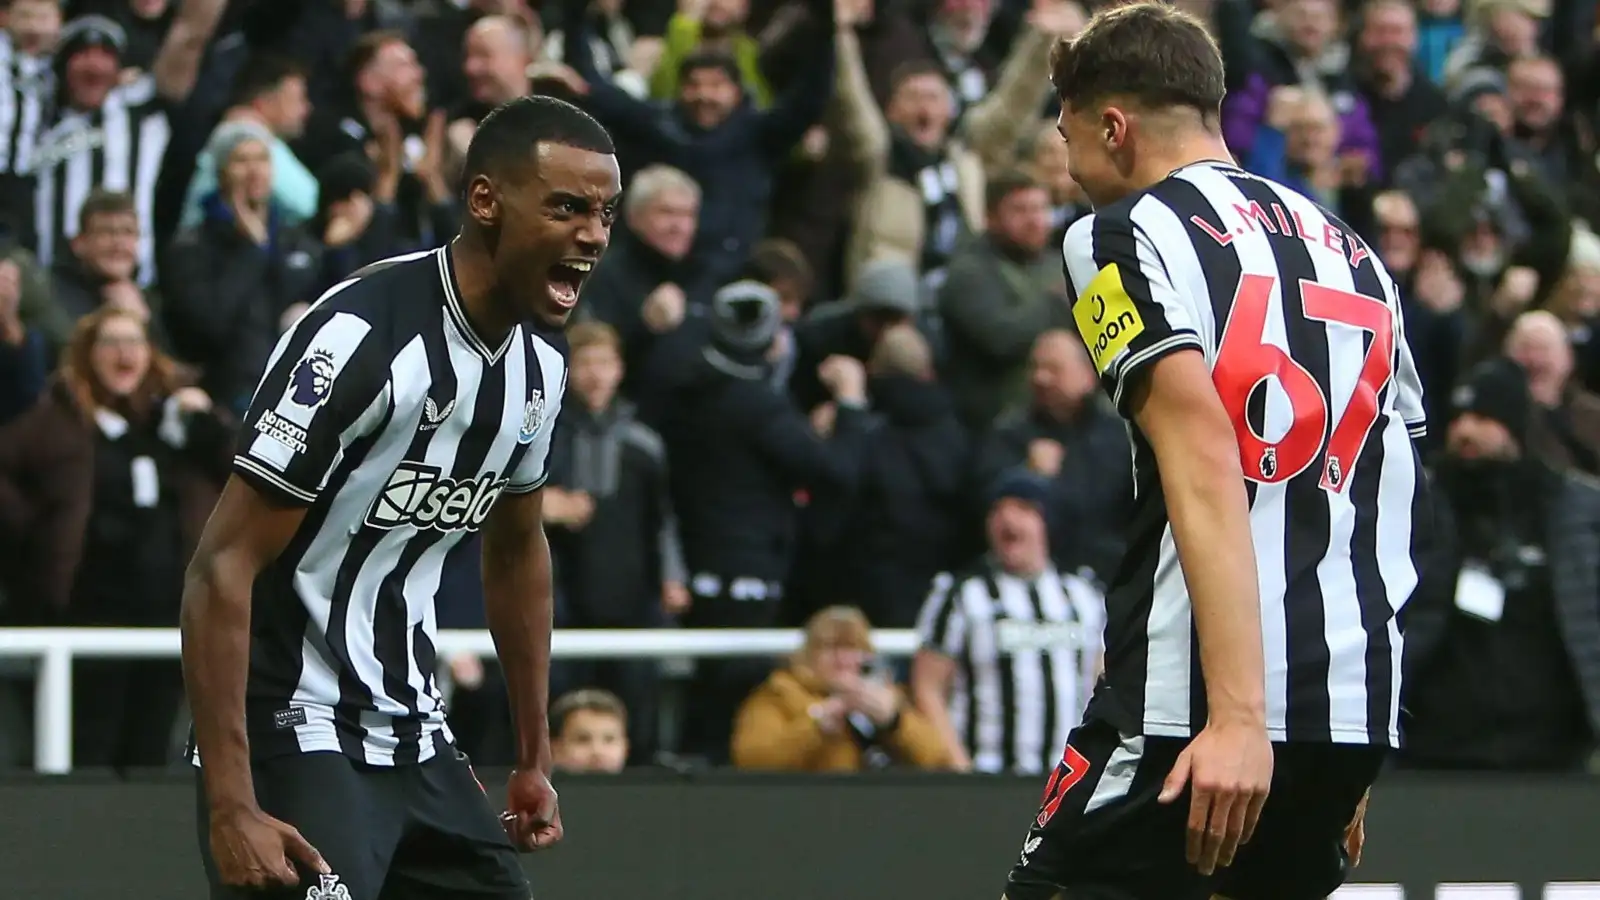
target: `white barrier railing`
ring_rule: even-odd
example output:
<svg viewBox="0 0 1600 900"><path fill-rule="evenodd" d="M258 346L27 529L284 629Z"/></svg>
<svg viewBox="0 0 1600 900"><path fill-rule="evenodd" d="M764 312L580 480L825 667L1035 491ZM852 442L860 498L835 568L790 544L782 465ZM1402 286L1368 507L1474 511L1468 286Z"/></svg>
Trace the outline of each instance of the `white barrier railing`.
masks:
<svg viewBox="0 0 1600 900"><path fill-rule="evenodd" d="M178 629L0 628L0 657L38 660L35 713L35 769L42 773L61 774L71 772L72 714L72 662L75 657L124 659L177 658L181 649ZM558 658L646 658L772 656L789 653L800 647L801 631L774 629L662 629L658 630L559 630L553 635L552 654ZM486 630L447 630L439 632L438 651L440 657L464 653L493 656L493 640ZM878 651L887 656L910 656L917 647L915 633L908 630L875 630L873 640Z"/></svg>

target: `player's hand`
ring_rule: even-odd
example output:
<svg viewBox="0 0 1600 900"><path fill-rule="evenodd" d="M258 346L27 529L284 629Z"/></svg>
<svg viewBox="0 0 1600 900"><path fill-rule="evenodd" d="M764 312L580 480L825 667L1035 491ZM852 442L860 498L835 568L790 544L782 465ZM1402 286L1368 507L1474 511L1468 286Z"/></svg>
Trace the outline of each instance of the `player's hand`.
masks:
<svg viewBox="0 0 1600 900"><path fill-rule="evenodd" d="M301 877L297 864L319 874L328 874L332 871L316 849L293 827L254 808L223 814L213 813L210 826L210 847L221 881L226 885L253 887L300 884Z"/></svg>
<svg viewBox="0 0 1600 900"><path fill-rule="evenodd" d="M1359 803L1353 818L1345 833L1345 848L1352 869L1360 864L1364 842L1364 821L1370 795L1370 789L1363 797Z"/></svg>
<svg viewBox="0 0 1600 900"><path fill-rule="evenodd" d="M1182 752L1164 784L1159 800L1167 804L1179 799L1186 784L1190 786L1191 800L1187 837L1187 859L1205 876L1231 864L1238 847L1250 840L1269 793L1273 769L1273 750L1265 729L1255 724L1209 723Z"/></svg>
<svg viewBox="0 0 1600 900"><path fill-rule="evenodd" d="M522 851L533 851L547 848L560 841L564 833L560 818L557 793L544 773L536 769L517 769L512 772L507 789L507 811L501 815L502 824L515 847Z"/></svg>

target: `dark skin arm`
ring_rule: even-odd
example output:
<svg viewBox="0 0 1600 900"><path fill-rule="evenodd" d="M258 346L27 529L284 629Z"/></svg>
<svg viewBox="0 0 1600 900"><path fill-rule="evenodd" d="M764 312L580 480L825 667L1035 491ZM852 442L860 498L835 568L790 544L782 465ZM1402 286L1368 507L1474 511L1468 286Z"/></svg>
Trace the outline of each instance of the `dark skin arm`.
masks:
<svg viewBox="0 0 1600 900"><path fill-rule="evenodd" d="M524 850L542 849L559 841L563 833L555 792L548 781L552 763L548 722L548 690L554 602L550 552L542 521L542 489L526 493L502 495L490 514L483 529L482 570L486 615L509 694L517 762L508 785L508 806L502 821L515 846Z"/></svg>
<svg viewBox="0 0 1600 900"><path fill-rule="evenodd" d="M252 779L244 704L250 646L251 593L255 577L282 552L299 528L306 508L278 506L237 476L228 480L186 573L180 620L183 677L193 713L195 735L211 817L211 848L224 884L259 886L299 883L296 863L319 873L330 871L318 852L291 826L265 815L258 806Z"/></svg>

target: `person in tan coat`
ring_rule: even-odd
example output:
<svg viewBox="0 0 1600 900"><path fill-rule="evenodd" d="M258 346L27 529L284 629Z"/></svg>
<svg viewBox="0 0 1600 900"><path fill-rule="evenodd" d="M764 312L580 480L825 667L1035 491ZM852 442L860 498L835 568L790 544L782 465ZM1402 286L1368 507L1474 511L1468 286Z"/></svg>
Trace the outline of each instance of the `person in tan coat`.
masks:
<svg viewBox="0 0 1600 900"><path fill-rule="evenodd" d="M790 771L849 772L895 765L929 769L947 768L950 758L936 730L908 701L900 689L863 671L871 655L870 627L863 613L852 607L832 607L816 613L806 625L806 641L789 666L774 673L745 700L737 715L732 738L732 761L737 768Z"/></svg>

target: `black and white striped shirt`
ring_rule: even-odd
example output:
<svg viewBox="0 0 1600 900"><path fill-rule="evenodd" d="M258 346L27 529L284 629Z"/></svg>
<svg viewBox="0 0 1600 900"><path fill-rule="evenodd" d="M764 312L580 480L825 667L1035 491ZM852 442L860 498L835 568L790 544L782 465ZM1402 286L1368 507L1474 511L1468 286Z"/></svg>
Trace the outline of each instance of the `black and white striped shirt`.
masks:
<svg viewBox="0 0 1600 900"><path fill-rule="evenodd" d="M310 510L287 551L258 578L253 595L252 649L246 708L252 751L257 758L295 752L336 751L377 766L420 762L451 741L437 684L435 595L450 557L471 550L463 539L480 528L499 495L537 490L546 478L551 438L566 384L565 346L519 326L497 347L488 347L473 329L461 304L447 248L377 262L333 287L278 343L249 410L234 470L258 490Z"/></svg>
<svg viewBox="0 0 1600 900"><path fill-rule="evenodd" d="M86 113L62 107L48 129L40 135L31 165L38 182L35 191L35 225L39 239L38 258L46 267L57 257L71 253L67 243L78 233L79 212L90 191L96 187L132 195L140 227L138 250L140 284L148 284L154 277L154 209L156 184L170 137L170 128L165 101L159 96L153 76L146 75L112 89L99 110Z"/></svg>
<svg viewBox="0 0 1600 900"><path fill-rule="evenodd" d="M978 772L1038 774L1052 769L1072 728L1078 724L1095 678L1104 613L1104 597L1090 582L1077 576L1060 574L1052 568L1030 580L1010 575L987 563L967 572L939 575L918 619L917 629L923 649L947 656L957 663L947 711Z"/></svg>
<svg viewBox="0 0 1600 900"><path fill-rule="evenodd" d="M31 174L34 151L43 127L51 92L51 75L45 61L17 54L7 36L0 34L0 175L25 177Z"/></svg>
<svg viewBox="0 0 1600 900"><path fill-rule="evenodd" d="M1274 740L1397 745L1402 638L1396 616L1418 582L1417 538L1426 498L1420 460L1410 441L1425 427L1421 387L1406 341L1395 284L1366 242L1312 201L1285 187L1221 163L1201 163L1180 169L1161 182L1073 224L1063 243L1074 316L1107 391L1124 411L1131 381L1164 355L1188 348L1203 352L1240 444L1259 579L1266 658L1268 728ZM1187 594L1151 446L1133 429L1136 506L1126 559L1109 592L1106 675L1089 709L1130 734L1189 736L1205 723L1205 697Z"/></svg>

